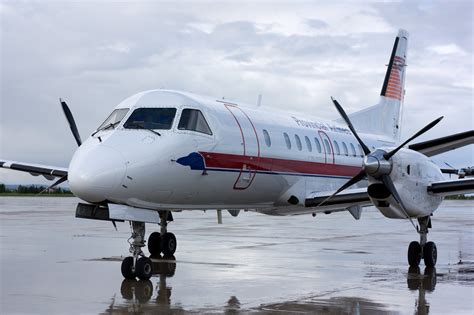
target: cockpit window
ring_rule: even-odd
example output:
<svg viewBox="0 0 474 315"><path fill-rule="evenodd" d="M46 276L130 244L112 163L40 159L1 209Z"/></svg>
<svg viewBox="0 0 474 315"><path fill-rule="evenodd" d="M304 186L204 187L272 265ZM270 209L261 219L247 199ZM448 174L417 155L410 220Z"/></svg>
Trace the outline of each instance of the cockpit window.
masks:
<svg viewBox="0 0 474 315"><path fill-rule="evenodd" d="M167 129L171 129L176 112L176 108L138 108L133 112L124 124L124 128L129 129L159 129L163 130Z"/></svg>
<svg viewBox="0 0 474 315"><path fill-rule="evenodd" d="M193 109L183 109L178 127L179 130L189 130L198 132L210 135L213 135L201 111Z"/></svg>
<svg viewBox="0 0 474 315"><path fill-rule="evenodd" d="M115 109L108 117L97 129L98 130L104 129L115 128L120 122L130 109L126 108L122 108L120 109Z"/></svg>

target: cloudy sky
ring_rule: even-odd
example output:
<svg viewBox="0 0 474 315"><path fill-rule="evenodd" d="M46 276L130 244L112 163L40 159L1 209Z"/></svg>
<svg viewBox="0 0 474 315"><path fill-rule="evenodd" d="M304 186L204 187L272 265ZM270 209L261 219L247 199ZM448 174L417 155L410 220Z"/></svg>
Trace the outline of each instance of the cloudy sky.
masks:
<svg viewBox="0 0 474 315"><path fill-rule="evenodd" d="M418 140L425 140L474 128L473 91L473 1L396 1L374 2L340 1L261 1L257 3L238 1L141 2L133 1L16 1L0 0L1 48L0 158L67 167L76 145L57 100L61 97L68 101L83 139L90 134L121 100L140 91L156 88L170 88L252 103L262 94L264 105L276 108L290 108L295 111L312 113L328 119L339 118L329 98L335 95L349 113L377 103L394 38L399 28L406 28L410 34L402 137L407 137L438 116L445 115L443 122ZM448 162L457 167L474 165L474 145L436 158L439 163ZM0 169L0 183L42 183L41 179Z"/></svg>

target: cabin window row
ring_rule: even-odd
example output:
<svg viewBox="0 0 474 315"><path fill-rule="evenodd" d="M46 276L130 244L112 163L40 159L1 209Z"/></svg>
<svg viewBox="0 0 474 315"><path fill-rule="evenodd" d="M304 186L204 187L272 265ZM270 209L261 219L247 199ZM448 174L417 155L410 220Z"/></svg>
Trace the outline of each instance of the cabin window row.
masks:
<svg viewBox="0 0 474 315"><path fill-rule="evenodd" d="M352 156L355 157L357 156L364 157L362 149L359 144L358 147L359 154L357 154L356 149L353 143L349 143L349 147L344 141L341 142L342 146L342 151L338 141L334 140L331 145L328 139L323 139L324 151L330 153L334 151L335 156L336 155ZM323 148L319 139L316 137L313 138L313 142L311 140L308 136L304 136L304 141L305 147L308 152L313 152L313 144L314 142L314 149L319 153L323 153ZM303 151L303 143L299 135L294 134L294 142L298 151ZM283 136L287 149L290 150L292 149L292 141L288 133L284 132ZM263 132L264 139L267 147L271 147L272 142L271 141L270 135L266 129L264 129Z"/></svg>

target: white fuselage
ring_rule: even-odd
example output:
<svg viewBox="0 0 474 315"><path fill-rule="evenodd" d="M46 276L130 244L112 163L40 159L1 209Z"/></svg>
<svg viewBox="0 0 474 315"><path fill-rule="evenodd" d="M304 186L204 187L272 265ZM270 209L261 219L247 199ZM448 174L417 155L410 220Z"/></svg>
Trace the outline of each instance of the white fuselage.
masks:
<svg viewBox="0 0 474 315"><path fill-rule="evenodd" d="M116 109L127 108L128 112L114 129L103 130L88 138L75 153L69 168L69 180L72 192L80 198L90 202L100 202L105 201L143 208L159 210L206 209L289 209L304 205L305 198L310 192L334 190L360 171L363 157L356 140L346 126L305 115L278 111L264 107L246 106L180 92L163 90L153 90L132 96L118 105ZM160 136L147 129L129 129L122 127L135 108L177 108L170 130L158 130ZM195 109L201 111L213 133L209 134L178 128L182 109ZM393 145L391 141L382 136L361 134L362 140L372 148ZM298 204L290 205L287 200L292 196L297 197ZM368 181L363 181L361 186L366 186Z"/></svg>

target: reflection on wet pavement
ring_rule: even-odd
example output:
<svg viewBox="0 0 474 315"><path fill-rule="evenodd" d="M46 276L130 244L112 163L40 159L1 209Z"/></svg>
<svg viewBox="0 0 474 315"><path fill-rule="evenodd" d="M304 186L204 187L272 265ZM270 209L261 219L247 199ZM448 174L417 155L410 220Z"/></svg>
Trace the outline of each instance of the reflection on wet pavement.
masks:
<svg viewBox="0 0 474 315"><path fill-rule="evenodd" d="M231 314L321 314L421 314L474 313L474 215L471 203L448 203L435 213L430 238L437 242L439 253L437 268L408 268L405 255L408 243L417 237L407 222L385 219L375 211L366 211L360 221L354 221L350 215L332 215L313 218L309 216L284 218L276 218L245 212L236 218L224 216L224 225L216 225L214 215L200 213L177 213L170 228L178 237L179 247L175 257L152 257L154 275L149 281L123 280L120 271L120 262L127 253L128 224L118 225L118 232L103 222L74 219L75 198L39 198L0 198L0 265L1 269L0 314L20 313L69 314L100 313L109 314L141 313L146 314L193 314L208 313ZM158 229L147 225L147 234Z"/></svg>

